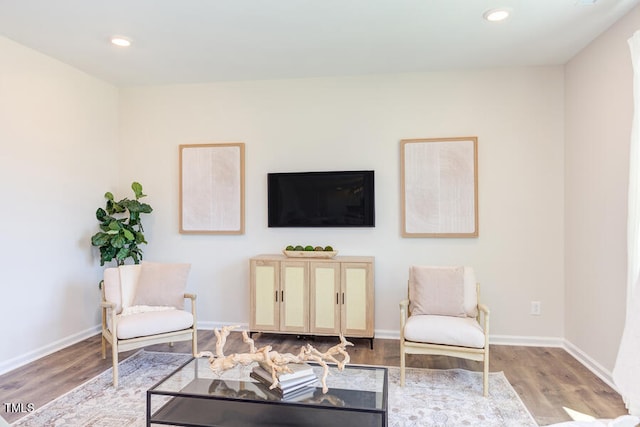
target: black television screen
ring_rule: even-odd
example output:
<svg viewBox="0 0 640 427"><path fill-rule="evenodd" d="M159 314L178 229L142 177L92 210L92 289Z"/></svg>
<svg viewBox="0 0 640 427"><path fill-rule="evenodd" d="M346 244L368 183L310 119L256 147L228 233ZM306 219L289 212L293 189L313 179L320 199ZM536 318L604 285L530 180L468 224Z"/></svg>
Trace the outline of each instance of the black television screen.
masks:
<svg viewBox="0 0 640 427"><path fill-rule="evenodd" d="M268 227L375 227L374 171L337 171L335 172L314 172L268 173Z"/></svg>

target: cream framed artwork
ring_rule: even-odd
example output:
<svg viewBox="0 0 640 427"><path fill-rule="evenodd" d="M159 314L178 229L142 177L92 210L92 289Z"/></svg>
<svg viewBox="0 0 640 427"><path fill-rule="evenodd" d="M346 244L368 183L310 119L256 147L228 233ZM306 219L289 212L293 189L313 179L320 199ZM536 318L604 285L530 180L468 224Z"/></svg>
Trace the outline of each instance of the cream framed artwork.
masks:
<svg viewBox="0 0 640 427"><path fill-rule="evenodd" d="M455 137L434 139L406 139L401 141L401 157L402 237L478 237L478 196L477 137Z"/></svg>
<svg viewBox="0 0 640 427"><path fill-rule="evenodd" d="M179 145L180 169L180 233L189 234L244 234L245 214L244 196L245 188L245 166L244 161L245 147L244 143L218 143L210 144Z"/></svg>

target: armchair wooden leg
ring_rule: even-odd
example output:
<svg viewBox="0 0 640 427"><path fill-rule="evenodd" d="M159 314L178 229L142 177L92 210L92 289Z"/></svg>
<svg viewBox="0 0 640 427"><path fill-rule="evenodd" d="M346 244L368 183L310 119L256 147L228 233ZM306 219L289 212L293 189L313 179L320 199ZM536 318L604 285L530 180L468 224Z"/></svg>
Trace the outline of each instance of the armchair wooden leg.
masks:
<svg viewBox="0 0 640 427"><path fill-rule="evenodd" d="M488 348L485 354L485 358L483 362L484 363L483 376L483 397L487 397L489 393L489 359Z"/></svg>
<svg viewBox="0 0 640 427"><path fill-rule="evenodd" d="M400 353L400 385L403 386L405 385L405 357L406 357L404 349L404 346L401 342Z"/></svg>
<svg viewBox="0 0 640 427"><path fill-rule="evenodd" d="M102 335L101 344L102 359L106 359L106 340L104 336L105 335Z"/></svg>
<svg viewBox="0 0 640 427"><path fill-rule="evenodd" d="M113 375L113 385L116 389L118 386L118 375L119 377L118 368L118 356L117 345L112 345L112 349Z"/></svg>
<svg viewBox="0 0 640 427"><path fill-rule="evenodd" d="M195 357L197 354L197 331L195 328L193 333L192 340L192 355Z"/></svg>

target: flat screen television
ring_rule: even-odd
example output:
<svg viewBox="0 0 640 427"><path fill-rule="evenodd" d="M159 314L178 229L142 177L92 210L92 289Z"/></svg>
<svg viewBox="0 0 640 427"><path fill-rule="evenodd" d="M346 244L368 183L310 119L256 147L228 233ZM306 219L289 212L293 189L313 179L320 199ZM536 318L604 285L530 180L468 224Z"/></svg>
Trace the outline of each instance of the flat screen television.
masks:
<svg viewBox="0 0 640 427"><path fill-rule="evenodd" d="M370 170L359 171L296 172L268 174L268 227L375 227L374 171Z"/></svg>

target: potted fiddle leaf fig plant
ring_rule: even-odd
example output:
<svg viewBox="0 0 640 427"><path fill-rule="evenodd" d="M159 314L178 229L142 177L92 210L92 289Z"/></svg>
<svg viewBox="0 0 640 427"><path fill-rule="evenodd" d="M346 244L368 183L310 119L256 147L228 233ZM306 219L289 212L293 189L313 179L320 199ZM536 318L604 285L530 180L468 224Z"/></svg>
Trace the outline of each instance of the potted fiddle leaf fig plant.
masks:
<svg viewBox="0 0 640 427"><path fill-rule="evenodd" d="M96 217L99 223L100 231L91 237L91 244L99 248L100 254L100 266L115 259L118 266L125 264L126 259L131 258L136 265L142 260L142 250L139 245L147 243L144 236L144 231L141 221L141 215L151 213L153 209L147 204L138 200L146 196L143 192L141 183L133 182L131 186L135 196L134 200L126 198L116 202L111 192L105 193L106 203L105 208L97 208Z"/></svg>

